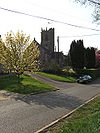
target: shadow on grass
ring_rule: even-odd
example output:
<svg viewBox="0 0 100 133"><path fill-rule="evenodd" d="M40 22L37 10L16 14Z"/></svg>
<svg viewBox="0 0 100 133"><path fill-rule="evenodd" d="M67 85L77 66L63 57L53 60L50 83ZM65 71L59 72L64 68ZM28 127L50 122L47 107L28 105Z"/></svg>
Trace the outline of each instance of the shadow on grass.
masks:
<svg viewBox="0 0 100 133"><path fill-rule="evenodd" d="M13 89L11 88L15 88L19 86L20 88L21 84L22 83L18 84L18 80L17 75L13 75L15 76L11 76L7 77L9 76L1 78L0 79L0 90L5 90L12 91ZM20 82L24 79L21 77L20 80Z"/></svg>
<svg viewBox="0 0 100 133"><path fill-rule="evenodd" d="M8 77L5 77L1 79L0 77L0 90L6 90L12 92L23 94L28 94L33 93L44 92L48 90L50 90L57 89L53 87L43 83L37 80L36 80L33 78L29 76L22 75L20 78L20 83L18 83L18 79L16 75Z"/></svg>

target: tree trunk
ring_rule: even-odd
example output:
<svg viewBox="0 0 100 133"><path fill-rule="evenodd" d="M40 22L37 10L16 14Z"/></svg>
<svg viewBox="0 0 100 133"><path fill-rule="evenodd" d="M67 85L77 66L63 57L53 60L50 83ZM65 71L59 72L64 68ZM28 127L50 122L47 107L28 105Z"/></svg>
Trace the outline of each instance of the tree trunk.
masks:
<svg viewBox="0 0 100 133"><path fill-rule="evenodd" d="M20 84L20 74L18 74L18 84Z"/></svg>

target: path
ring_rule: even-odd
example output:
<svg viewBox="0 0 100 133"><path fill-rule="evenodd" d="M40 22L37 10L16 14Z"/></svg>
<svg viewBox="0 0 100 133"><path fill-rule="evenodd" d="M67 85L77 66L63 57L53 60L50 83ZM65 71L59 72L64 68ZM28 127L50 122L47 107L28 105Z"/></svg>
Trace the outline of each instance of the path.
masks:
<svg viewBox="0 0 100 133"><path fill-rule="evenodd" d="M47 78L45 82L47 82L55 86L61 90L59 90L54 92L44 93L36 95L16 95L8 100L0 101L0 132L3 133L33 133L39 129L55 120L69 112L85 102L86 101L90 99L94 96L100 93L100 79L99 79L95 81L90 84L85 85L81 84L73 83L60 82L52 80L49 80L48 82ZM40 80L44 80L46 79L42 79Z"/></svg>

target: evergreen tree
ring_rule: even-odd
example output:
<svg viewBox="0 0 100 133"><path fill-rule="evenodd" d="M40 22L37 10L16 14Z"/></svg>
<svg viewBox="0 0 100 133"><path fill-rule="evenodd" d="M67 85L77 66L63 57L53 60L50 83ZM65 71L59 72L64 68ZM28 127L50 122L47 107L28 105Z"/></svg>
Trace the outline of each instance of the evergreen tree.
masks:
<svg viewBox="0 0 100 133"><path fill-rule="evenodd" d="M83 40L74 41L76 40L72 41L71 46L70 44L70 49L69 53L70 55L71 65L73 69L83 69L84 67L84 49Z"/></svg>
<svg viewBox="0 0 100 133"><path fill-rule="evenodd" d="M95 49L92 47L89 48L89 46L85 51L85 64L86 68L94 68L95 66Z"/></svg>

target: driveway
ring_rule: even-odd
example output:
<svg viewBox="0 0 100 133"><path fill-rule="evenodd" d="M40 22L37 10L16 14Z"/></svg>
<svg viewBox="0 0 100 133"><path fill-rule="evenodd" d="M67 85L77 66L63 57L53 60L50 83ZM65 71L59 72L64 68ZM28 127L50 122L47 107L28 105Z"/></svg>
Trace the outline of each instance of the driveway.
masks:
<svg viewBox="0 0 100 133"><path fill-rule="evenodd" d="M94 96L98 94L100 94L100 79L97 80L92 82L92 83L86 85L74 83L59 82L57 81L46 79L40 77L38 78L42 78L39 80L46 80L44 81L49 83L48 84L52 85L60 89L57 91L45 93L43 93L35 95L26 95L12 94L10 98L7 100L1 100L0 103L0 132L3 133L33 133L38 130L44 126L61 117L67 113L71 111L77 107L82 104L86 101L90 99Z"/></svg>

